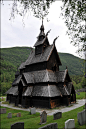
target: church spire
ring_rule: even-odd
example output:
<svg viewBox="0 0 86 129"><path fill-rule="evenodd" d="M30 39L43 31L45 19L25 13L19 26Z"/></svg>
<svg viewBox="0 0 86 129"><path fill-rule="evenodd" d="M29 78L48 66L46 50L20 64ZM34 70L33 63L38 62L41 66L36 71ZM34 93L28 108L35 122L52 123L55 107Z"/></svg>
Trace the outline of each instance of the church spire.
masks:
<svg viewBox="0 0 86 129"><path fill-rule="evenodd" d="M39 33L44 32L44 28L43 21L43 17L42 19L42 24L40 28L41 32Z"/></svg>

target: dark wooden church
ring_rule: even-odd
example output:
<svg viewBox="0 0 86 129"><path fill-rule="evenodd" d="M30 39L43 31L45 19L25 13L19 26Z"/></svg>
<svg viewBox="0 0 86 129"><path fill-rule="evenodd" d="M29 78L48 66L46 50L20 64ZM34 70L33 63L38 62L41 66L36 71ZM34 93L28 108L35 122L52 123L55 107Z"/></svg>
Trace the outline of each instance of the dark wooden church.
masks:
<svg viewBox="0 0 86 129"><path fill-rule="evenodd" d="M63 105L68 105L73 102L76 102L76 95L75 90L69 75L67 67L66 68L64 71L59 71L59 66L62 65L57 51L55 45L55 38L52 45L50 45L48 40L48 36L49 30L45 36L44 30L43 21L40 29L40 33L38 37L37 36L37 41L34 46L36 50L32 50L27 60L20 65L19 70L20 71L17 71L15 75L15 79L12 84L12 87L6 92L7 96L7 101L9 101L11 103L15 103L16 106L20 105L19 104L26 108L31 107L51 108L58 107L56 106Z"/></svg>

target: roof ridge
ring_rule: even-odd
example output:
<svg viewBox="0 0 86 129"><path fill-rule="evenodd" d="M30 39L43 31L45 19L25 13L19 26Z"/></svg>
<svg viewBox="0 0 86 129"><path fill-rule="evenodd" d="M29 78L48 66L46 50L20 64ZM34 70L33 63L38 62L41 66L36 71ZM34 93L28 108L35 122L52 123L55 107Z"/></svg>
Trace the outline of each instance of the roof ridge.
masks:
<svg viewBox="0 0 86 129"><path fill-rule="evenodd" d="M64 80L65 80L67 72L67 70L66 68L64 75Z"/></svg>
<svg viewBox="0 0 86 129"><path fill-rule="evenodd" d="M48 61L51 54L52 50L53 52L54 47L53 43L52 45L49 45L53 47L52 48L49 53L47 59Z"/></svg>
<svg viewBox="0 0 86 129"><path fill-rule="evenodd" d="M64 88L67 94L69 95L69 92L66 86L64 86Z"/></svg>
<svg viewBox="0 0 86 129"><path fill-rule="evenodd" d="M51 96L50 91L50 87L48 83L48 90L49 98Z"/></svg>

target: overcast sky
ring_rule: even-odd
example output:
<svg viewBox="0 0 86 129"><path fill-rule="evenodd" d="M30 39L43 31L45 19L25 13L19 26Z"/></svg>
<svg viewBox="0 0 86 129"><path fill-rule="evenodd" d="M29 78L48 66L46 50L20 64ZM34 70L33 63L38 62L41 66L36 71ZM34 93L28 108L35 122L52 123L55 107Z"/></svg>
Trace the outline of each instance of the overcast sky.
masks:
<svg viewBox="0 0 86 129"><path fill-rule="evenodd" d="M43 22L39 19L30 14L24 18L25 27L23 26L22 17L18 15L17 14L14 20L9 20L10 18L11 9L11 5L9 5L10 2L5 0L4 5L1 5L1 48L15 47L18 46L22 47L23 46L33 47L36 41L40 31L40 27L42 23ZM65 25L64 21L60 15L61 11L60 7L62 4L62 2L60 1L56 1L58 2L53 3L50 8L48 18L51 21L47 22L46 18L45 18L43 23L45 28L45 35L47 31L51 29L51 31L48 36L48 37L50 44L52 44L55 37L56 38L58 35L59 37L56 41L56 47L58 52L67 53L74 54L72 55L78 56L78 53L77 55L76 50L79 49L71 44L70 45L70 40L68 36L66 34L67 27Z"/></svg>

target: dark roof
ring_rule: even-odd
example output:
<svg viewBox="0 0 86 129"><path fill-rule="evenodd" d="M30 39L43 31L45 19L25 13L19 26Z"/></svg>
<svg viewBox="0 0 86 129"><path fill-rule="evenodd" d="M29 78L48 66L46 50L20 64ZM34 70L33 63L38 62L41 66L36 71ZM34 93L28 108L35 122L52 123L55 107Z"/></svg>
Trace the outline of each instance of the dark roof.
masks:
<svg viewBox="0 0 86 129"><path fill-rule="evenodd" d="M58 71L55 73L57 78L57 82L64 82L66 77L67 71L67 69L63 71Z"/></svg>
<svg viewBox="0 0 86 129"><path fill-rule="evenodd" d="M70 83L69 81L68 86L64 85L58 84L58 87L61 93L61 95L70 95L71 94L72 86L73 86L71 81Z"/></svg>
<svg viewBox="0 0 86 129"><path fill-rule="evenodd" d="M18 69L22 69L25 68L25 62L21 63L21 64Z"/></svg>
<svg viewBox="0 0 86 129"><path fill-rule="evenodd" d="M20 75L16 78L12 84L14 86L19 84L20 81L20 79L24 87L25 86L27 85L25 84L28 83L27 84L41 83L44 82L56 82L56 83L60 82L64 82L67 74L67 70L55 72L51 71L53 70L49 70L45 69L47 70L36 71L28 72L24 73L21 75ZM25 80L25 81L21 78L23 77L21 76L23 75ZM26 81L26 82L26 83L25 82Z"/></svg>
<svg viewBox="0 0 86 129"><path fill-rule="evenodd" d="M20 82L22 75L20 75L16 78L15 79L12 84L13 86L18 85L19 81Z"/></svg>
<svg viewBox="0 0 86 129"><path fill-rule="evenodd" d="M12 87L4 94L6 94L18 95L18 86L14 86L16 87Z"/></svg>
<svg viewBox="0 0 86 129"><path fill-rule="evenodd" d="M30 87L27 87L26 91L21 95L23 96L31 96L33 88L33 86L28 86Z"/></svg>
<svg viewBox="0 0 86 129"><path fill-rule="evenodd" d="M41 96L44 97L42 96L47 97L51 97L60 96L61 95L59 90L57 86L55 85L49 85L47 86L34 86L34 89L32 93L32 96Z"/></svg>
<svg viewBox="0 0 86 129"><path fill-rule="evenodd" d="M5 94L11 93L10 92L12 89L12 87L7 91L6 92Z"/></svg>
<svg viewBox="0 0 86 129"><path fill-rule="evenodd" d="M54 47L53 45L48 45L50 46L46 47L44 53L37 55L35 55L35 51L31 51L31 52L28 58L25 62L20 65L19 69L21 69L25 68L26 65L29 65L41 62L47 61L48 60L51 53Z"/></svg>
<svg viewBox="0 0 86 129"><path fill-rule="evenodd" d="M35 47L44 43L47 37L44 38L44 39L40 41L39 38L37 41L34 46ZM42 34L41 33L41 35L42 35Z"/></svg>
<svg viewBox="0 0 86 129"><path fill-rule="evenodd" d="M35 51L32 52L34 53L31 53L27 60L26 59L25 65L28 65L41 62L47 61L54 47L55 46L51 45L47 47L46 46L44 53L37 55L35 55Z"/></svg>
<svg viewBox="0 0 86 129"><path fill-rule="evenodd" d="M20 65L19 69L21 69L25 68L26 65L29 65L42 62L48 61L53 50L55 46L54 45L50 45L46 47L43 53L36 55L35 56L35 51L31 51L31 52L27 60ZM60 58L59 60L59 65L61 65ZM59 57L59 56L58 55L58 57Z"/></svg>
<svg viewBox="0 0 86 129"><path fill-rule="evenodd" d="M56 82L57 80L54 72L50 70L43 70L41 71L35 71L31 72L23 73L25 79L27 83L27 84L32 83L46 82Z"/></svg>
<svg viewBox="0 0 86 129"><path fill-rule="evenodd" d="M45 36L44 29L44 25L42 24L40 28L40 33L38 37L38 39L34 46L35 47L39 45L43 44L44 40L46 39ZM41 41L39 41L39 37L41 36L42 36L45 38Z"/></svg>
<svg viewBox="0 0 86 129"><path fill-rule="evenodd" d="M48 85L44 86L46 85L42 86L44 85L40 86L36 86L38 85L34 86L34 89L33 86L31 86L27 87L26 91L24 92L22 96L35 96L48 97L52 97L64 95L70 95L71 93L72 87L72 83L71 83L67 86L63 86L61 87L57 85L58 86L54 85Z"/></svg>
<svg viewBox="0 0 86 129"><path fill-rule="evenodd" d="M21 79L22 85L25 86L26 86L26 84L23 79Z"/></svg>
<svg viewBox="0 0 86 129"><path fill-rule="evenodd" d="M25 79L27 83L27 84L32 83L34 83L34 76L32 72L26 72L28 73L23 73Z"/></svg>
<svg viewBox="0 0 86 129"><path fill-rule="evenodd" d="M32 83L46 82L64 82L65 81L66 73L67 75L67 70L62 71L54 72L51 70L43 70L39 71L36 71L24 73L23 74L27 83L27 84Z"/></svg>

